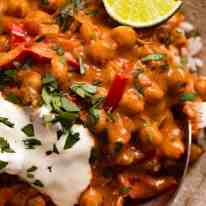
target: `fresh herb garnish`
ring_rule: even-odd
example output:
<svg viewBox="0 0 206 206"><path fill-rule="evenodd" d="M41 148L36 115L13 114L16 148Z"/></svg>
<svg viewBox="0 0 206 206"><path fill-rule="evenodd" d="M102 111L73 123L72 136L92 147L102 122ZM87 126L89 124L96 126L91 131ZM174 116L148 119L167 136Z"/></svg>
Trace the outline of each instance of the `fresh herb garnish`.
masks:
<svg viewBox="0 0 206 206"><path fill-rule="evenodd" d="M6 140L2 137L0 137L0 152L2 153L6 152L7 153L14 153L16 152L12 149L11 148L7 140Z"/></svg>
<svg viewBox="0 0 206 206"><path fill-rule="evenodd" d="M29 173L36 171L38 169L37 166L33 166L27 169L28 174Z"/></svg>
<svg viewBox="0 0 206 206"><path fill-rule="evenodd" d="M186 92L188 93L184 93L180 96L180 100L183 101L194 101L195 100L197 96L196 93L190 92Z"/></svg>
<svg viewBox="0 0 206 206"><path fill-rule="evenodd" d="M72 0L70 1L66 1L65 5L59 9L58 13L56 17L56 21L59 25L62 31L64 32L68 29L70 25L74 20L74 18L73 17L76 12L83 7L83 2L80 1L82 0Z"/></svg>
<svg viewBox="0 0 206 206"><path fill-rule="evenodd" d="M42 35L38 36L35 40L36 42L40 42L44 41L45 37L44 35Z"/></svg>
<svg viewBox="0 0 206 206"><path fill-rule="evenodd" d="M90 97L96 93L96 86L86 83L80 82L76 82L78 83L74 83L71 87L71 90L77 95L82 98L85 98Z"/></svg>
<svg viewBox="0 0 206 206"><path fill-rule="evenodd" d="M53 153L57 154L61 154L60 153L56 145L57 144L53 144Z"/></svg>
<svg viewBox="0 0 206 206"><path fill-rule="evenodd" d="M23 140L24 144L26 147L26 149L35 149L36 146L41 146L42 145L41 141L37 139L31 138L32 139L27 139Z"/></svg>
<svg viewBox="0 0 206 206"><path fill-rule="evenodd" d="M20 98L15 94L14 93L10 93L10 94L6 96L6 100L7 100L15 104L20 105L22 104L22 102Z"/></svg>
<svg viewBox="0 0 206 206"><path fill-rule="evenodd" d="M0 160L0 170L4 169L8 164L8 162Z"/></svg>
<svg viewBox="0 0 206 206"><path fill-rule="evenodd" d="M8 118L2 117L0 117L0 123L1 123L11 128L14 128L14 123L10 122Z"/></svg>
<svg viewBox="0 0 206 206"><path fill-rule="evenodd" d="M125 195L125 194L129 193L130 189L129 187L122 187L122 189L121 187L119 191L121 195Z"/></svg>
<svg viewBox="0 0 206 206"><path fill-rule="evenodd" d="M52 166L48 166L47 168L51 174L52 171Z"/></svg>
<svg viewBox="0 0 206 206"><path fill-rule="evenodd" d="M16 70L12 69L8 70L4 70L0 71L0 87L2 87L12 84L17 83L16 76Z"/></svg>
<svg viewBox="0 0 206 206"><path fill-rule="evenodd" d="M47 5L45 6L49 5L49 0L41 0L42 5Z"/></svg>
<svg viewBox="0 0 206 206"><path fill-rule="evenodd" d="M23 132L29 137L33 137L34 135L34 129L32 124L27 124L29 125L24 126L22 129Z"/></svg>
<svg viewBox="0 0 206 206"><path fill-rule="evenodd" d="M37 181L36 179L33 183L33 185L40 187L44 187L44 185L41 181L37 179Z"/></svg>
<svg viewBox="0 0 206 206"><path fill-rule="evenodd" d="M59 45L56 44L52 46L52 49L57 52L55 53L60 56L63 56L64 54L64 48Z"/></svg>
<svg viewBox="0 0 206 206"><path fill-rule="evenodd" d="M158 53L154 53L156 54L150 54L146 56L142 59L143 62L154 61L158 61L165 60L166 56L166 54Z"/></svg>
<svg viewBox="0 0 206 206"><path fill-rule="evenodd" d="M65 142L64 149L65 150L70 149L74 144L80 140L80 134L78 133L73 132L72 129L69 129L67 135Z"/></svg>

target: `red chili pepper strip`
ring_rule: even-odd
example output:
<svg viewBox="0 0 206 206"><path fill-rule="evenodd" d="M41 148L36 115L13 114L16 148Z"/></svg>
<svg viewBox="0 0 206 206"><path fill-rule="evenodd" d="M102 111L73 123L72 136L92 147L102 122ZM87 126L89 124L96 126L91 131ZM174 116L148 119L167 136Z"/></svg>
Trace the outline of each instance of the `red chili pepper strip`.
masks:
<svg viewBox="0 0 206 206"><path fill-rule="evenodd" d="M29 40L30 39L26 32L21 25L15 24L13 23L11 26L10 30L11 34L11 43L13 46L19 43L25 42Z"/></svg>
<svg viewBox="0 0 206 206"><path fill-rule="evenodd" d="M78 61L77 63L77 61L70 53L66 52L65 54L65 58L66 58L68 64L75 69L79 71L78 72L80 71L80 65Z"/></svg>
<svg viewBox="0 0 206 206"><path fill-rule="evenodd" d="M104 104L104 107L105 111L112 110L110 111L114 111L117 107L124 93L124 91L126 87L128 80L129 79L127 75L121 73L116 75L112 83L111 88L110 88Z"/></svg>

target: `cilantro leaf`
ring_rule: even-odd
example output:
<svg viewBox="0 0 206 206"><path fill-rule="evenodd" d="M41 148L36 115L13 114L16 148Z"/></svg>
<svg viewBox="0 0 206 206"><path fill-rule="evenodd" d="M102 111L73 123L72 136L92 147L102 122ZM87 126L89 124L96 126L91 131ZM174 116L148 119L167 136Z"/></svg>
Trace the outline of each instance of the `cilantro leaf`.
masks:
<svg viewBox="0 0 206 206"><path fill-rule="evenodd" d="M180 100L183 101L194 101L195 100L197 96L196 93L188 92L187 93L183 93L180 97Z"/></svg>
<svg viewBox="0 0 206 206"><path fill-rule="evenodd" d="M76 82L78 83L74 83L71 87L71 90L77 95L82 98L90 97L95 94L96 94L96 90L97 90L96 86L86 83L80 82Z"/></svg>
<svg viewBox="0 0 206 206"><path fill-rule="evenodd" d="M2 137L0 137L0 152L2 153L6 152L7 153L14 153L16 152L12 149L11 149L9 144L7 140L6 140Z"/></svg>
<svg viewBox="0 0 206 206"><path fill-rule="evenodd" d="M14 123L11 122L7 119L9 118L1 117L0 118L0 123L1 123L11 128L15 127L14 126Z"/></svg>
<svg viewBox="0 0 206 206"><path fill-rule="evenodd" d="M146 56L142 59L143 62L154 61L158 61L165 60L166 56L166 54L158 53L154 53L156 54L150 54Z"/></svg>
<svg viewBox="0 0 206 206"><path fill-rule="evenodd" d="M64 150L70 149L74 144L80 140L80 134L78 133L73 133L73 131L71 131L71 128L68 132L68 135L67 135L64 147Z"/></svg>
<svg viewBox="0 0 206 206"><path fill-rule="evenodd" d="M31 138L32 139L27 139L23 140L24 144L26 147L26 149L35 149L36 146L41 146L42 145L41 141L37 139Z"/></svg>
<svg viewBox="0 0 206 206"><path fill-rule="evenodd" d="M33 185L40 187L44 187L44 185L41 181L37 179L37 181L36 179L33 183Z"/></svg>
<svg viewBox="0 0 206 206"><path fill-rule="evenodd" d="M8 162L0 160L0 170L4 169L8 164Z"/></svg>
<svg viewBox="0 0 206 206"><path fill-rule="evenodd" d="M34 129L32 124L27 124L29 125L24 126L22 129L23 132L29 137L33 137L34 135Z"/></svg>

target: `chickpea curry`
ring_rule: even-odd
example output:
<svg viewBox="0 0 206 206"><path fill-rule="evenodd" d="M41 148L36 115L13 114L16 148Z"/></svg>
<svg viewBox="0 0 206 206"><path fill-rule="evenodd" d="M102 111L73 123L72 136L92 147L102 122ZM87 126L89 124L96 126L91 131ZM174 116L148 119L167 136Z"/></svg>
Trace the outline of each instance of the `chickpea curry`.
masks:
<svg viewBox="0 0 206 206"><path fill-rule="evenodd" d="M63 0L0 0L0 86L2 95L7 100L23 106L31 106L35 108L47 103L58 118L54 119L66 127L79 123L85 125L93 135L95 142L95 147L91 150L90 162L93 178L88 188L82 194L77 205L84 206L114 206L137 205L167 192L175 192L184 167L184 160L187 150L187 132L186 127L188 118L192 123L193 139L191 160L195 161L202 153L202 149L197 143L199 131L197 113L194 108L196 104L203 101L206 97L206 78L187 70L183 60L178 64L176 59L182 48L186 47L189 35L179 31L178 27L185 20L183 13L177 13L165 23L151 29L142 30L117 24L107 14L100 0L69 1ZM54 205L48 198L15 177L2 174L0 178L0 205L37 206ZM50 123L54 120L48 114L45 118L45 123ZM77 142L78 138L73 137L68 148Z"/></svg>

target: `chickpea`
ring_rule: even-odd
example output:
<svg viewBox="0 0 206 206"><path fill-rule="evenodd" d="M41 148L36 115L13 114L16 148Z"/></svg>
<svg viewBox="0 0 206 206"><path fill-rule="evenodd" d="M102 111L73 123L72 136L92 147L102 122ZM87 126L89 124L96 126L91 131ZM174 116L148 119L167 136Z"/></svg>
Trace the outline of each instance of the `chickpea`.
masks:
<svg viewBox="0 0 206 206"><path fill-rule="evenodd" d="M118 155L116 160L117 164L124 165L129 165L133 163L133 162L137 160L137 161L141 161L144 157L144 154L140 151L136 150L136 148L132 147L130 148L126 148L122 150L124 151L121 151Z"/></svg>
<svg viewBox="0 0 206 206"><path fill-rule="evenodd" d="M93 188L90 187L82 196L80 199L80 206L102 206L103 204L103 198L102 194Z"/></svg>
<svg viewBox="0 0 206 206"><path fill-rule="evenodd" d="M90 22L86 22L82 23L82 24L80 28L80 33L82 38L87 42L88 42L93 39L94 33L95 32L93 26Z"/></svg>
<svg viewBox="0 0 206 206"><path fill-rule="evenodd" d="M130 131L131 132L129 128L128 129L126 124L125 126L123 119L118 115L117 115L113 118L115 118L115 121L110 123L107 127L108 127L108 134L109 140L111 144L115 144L119 142L123 144L127 144L129 141L131 137ZM128 120L129 122L129 119Z"/></svg>
<svg viewBox="0 0 206 206"><path fill-rule="evenodd" d="M144 96L146 101L151 102L158 100L161 100L163 98L164 94L163 90L159 87L159 85L154 82L153 81L152 86L146 87L144 90Z"/></svg>
<svg viewBox="0 0 206 206"><path fill-rule="evenodd" d="M128 89L124 94L119 104L120 109L127 113L127 114L132 115L136 115L138 113L143 111L144 109L144 103L143 98L139 96L137 92L133 89Z"/></svg>
<svg viewBox="0 0 206 206"><path fill-rule="evenodd" d="M132 47L136 44L137 36L136 32L131 27L125 26L119 26L115 28L114 28L111 33L112 38L117 42L120 47Z"/></svg>
<svg viewBox="0 0 206 206"><path fill-rule="evenodd" d="M202 154L203 153L203 149L199 146L195 144L192 144L191 151L191 155L190 160L191 162L195 162Z"/></svg>
<svg viewBox="0 0 206 206"><path fill-rule="evenodd" d="M172 159L178 159L184 154L185 148L184 144L182 141L182 133L180 129L176 126L174 121L171 116L170 119L166 120L161 130L162 134L164 137L161 147L162 150L165 156Z"/></svg>
<svg viewBox="0 0 206 206"><path fill-rule="evenodd" d="M27 16L25 19L25 21L30 21L37 22L39 24L54 24L55 22L51 15L47 14L47 13L40 10L33 10L35 11L31 11Z"/></svg>
<svg viewBox="0 0 206 206"><path fill-rule="evenodd" d="M53 58L51 62L51 71L50 71L51 73L57 80L60 84L60 86L61 88L66 90L67 88L68 90L69 78L68 71L68 67L66 63L62 62L61 61L61 57L59 56L57 56Z"/></svg>
<svg viewBox="0 0 206 206"><path fill-rule="evenodd" d="M38 72L32 71L23 71L18 74L20 79L21 79L22 83L22 86L25 87L29 87L37 91L40 91L42 86L42 83L41 76Z"/></svg>
<svg viewBox="0 0 206 206"><path fill-rule="evenodd" d="M29 13L30 9L29 4L27 0L17 0L19 1L13 0L8 0L8 9L7 11L9 15L10 13L10 15L23 18L24 17Z"/></svg>
<svg viewBox="0 0 206 206"><path fill-rule="evenodd" d="M195 82L195 88L200 95L204 98L206 97L206 77L199 77Z"/></svg>
<svg viewBox="0 0 206 206"><path fill-rule="evenodd" d="M148 143L154 145L160 145L162 143L163 139L163 137L161 133L158 128L156 123L151 123L147 122L143 124L139 131L140 139L141 137L142 142L148 144Z"/></svg>
<svg viewBox="0 0 206 206"><path fill-rule="evenodd" d="M93 42L88 46L87 51L88 55L96 62L100 62L101 63L111 59L114 58L115 54L115 46L112 44L104 40L98 40Z"/></svg>
<svg viewBox="0 0 206 206"><path fill-rule="evenodd" d="M170 69L168 73L168 82L169 86L173 88L177 88L178 86L183 85L185 84L187 80L186 77L186 72L182 69Z"/></svg>

